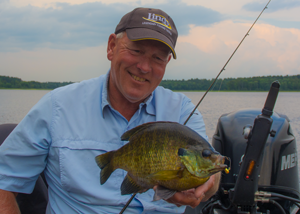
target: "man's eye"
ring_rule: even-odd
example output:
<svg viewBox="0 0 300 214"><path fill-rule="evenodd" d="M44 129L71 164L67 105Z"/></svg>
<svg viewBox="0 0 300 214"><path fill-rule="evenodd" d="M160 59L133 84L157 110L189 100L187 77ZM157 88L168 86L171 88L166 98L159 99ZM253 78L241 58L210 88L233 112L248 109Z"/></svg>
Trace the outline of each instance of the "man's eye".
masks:
<svg viewBox="0 0 300 214"><path fill-rule="evenodd" d="M132 54L135 55L141 54L141 51L138 49L129 49Z"/></svg>
<svg viewBox="0 0 300 214"><path fill-rule="evenodd" d="M136 53L140 53L140 50L136 49L128 49L131 51Z"/></svg>
<svg viewBox="0 0 300 214"><path fill-rule="evenodd" d="M155 60L159 63L165 63L167 60L165 57L157 56L156 55Z"/></svg>

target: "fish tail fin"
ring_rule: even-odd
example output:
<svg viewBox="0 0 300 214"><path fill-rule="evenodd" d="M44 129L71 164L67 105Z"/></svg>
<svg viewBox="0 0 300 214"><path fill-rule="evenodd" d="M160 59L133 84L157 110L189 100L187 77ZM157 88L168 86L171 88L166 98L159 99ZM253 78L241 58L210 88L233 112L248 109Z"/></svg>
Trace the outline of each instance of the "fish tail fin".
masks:
<svg viewBox="0 0 300 214"><path fill-rule="evenodd" d="M100 168L101 169L100 176L100 183L103 184L105 183L110 176L111 174L115 169L113 166L113 164L111 162L113 155L114 152L108 152L101 155L96 156L95 159L97 164Z"/></svg>

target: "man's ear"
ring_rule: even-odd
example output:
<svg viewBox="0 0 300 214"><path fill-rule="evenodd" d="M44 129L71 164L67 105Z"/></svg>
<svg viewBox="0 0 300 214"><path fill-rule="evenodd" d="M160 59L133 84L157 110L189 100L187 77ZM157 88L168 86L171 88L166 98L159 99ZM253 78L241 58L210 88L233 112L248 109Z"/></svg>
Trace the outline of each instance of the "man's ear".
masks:
<svg viewBox="0 0 300 214"><path fill-rule="evenodd" d="M108 41L107 50L107 56L108 60L110 60L111 61L113 57L114 51L114 49L116 45L116 34L111 34L109 37Z"/></svg>
<svg viewBox="0 0 300 214"><path fill-rule="evenodd" d="M169 54L168 59L167 63L168 62L171 60L172 56L172 54Z"/></svg>

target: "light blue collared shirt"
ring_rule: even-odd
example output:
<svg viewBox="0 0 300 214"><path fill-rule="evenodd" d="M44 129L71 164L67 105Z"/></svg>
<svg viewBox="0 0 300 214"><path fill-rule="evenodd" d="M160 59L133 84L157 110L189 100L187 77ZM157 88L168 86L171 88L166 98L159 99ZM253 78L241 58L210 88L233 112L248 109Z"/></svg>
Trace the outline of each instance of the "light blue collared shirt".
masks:
<svg viewBox="0 0 300 214"><path fill-rule="evenodd" d="M111 107L108 100L107 84L109 74L56 89L47 94L35 105L7 139L0 148L0 189L15 192L32 193L36 180L43 169L48 183L49 202L47 208L47 213L119 213L130 197L130 195L120 195L120 186L127 172L120 169L115 170L104 185L100 185L100 170L95 161L96 156L109 151L118 149L126 143L120 140L120 136L125 132L143 123L157 121L171 121L183 124L194 107L189 98L180 93L175 93L160 86L139 106L138 110L128 122L122 115ZM138 194L127 209L127 213L184 213L185 207L179 207L161 200L152 202L154 191L151 189L144 193ZM190 127L207 139L204 122L200 112L196 112L186 125Z"/></svg>

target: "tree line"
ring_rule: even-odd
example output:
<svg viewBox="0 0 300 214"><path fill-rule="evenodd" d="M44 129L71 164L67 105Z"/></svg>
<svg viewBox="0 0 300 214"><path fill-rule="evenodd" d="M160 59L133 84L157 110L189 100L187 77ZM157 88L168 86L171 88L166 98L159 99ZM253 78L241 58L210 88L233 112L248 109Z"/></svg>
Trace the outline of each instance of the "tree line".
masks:
<svg viewBox="0 0 300 214"><path fill-rule="evenodd" d="M278 80L280 84L280 91L300 91L300 75L293 75L291 76L288 75L284 76L262 76L258 77L238 78L230 78L218 79L211 89L213 91L269 91L271 85L274 81ZM163 80L160 85L166 88L173 90L186 91L184 90L193 91L206 91L212 83L214 79L209 80L207 79L199 79L195 79L183 80Z"/></svg>
<svg viewBox="0 0 300 214"><path fill-rule="evenodd" d="M22 79L14 77L4 76L0 76L0 88L3 89L53 89L73 83L74 82L46 82L28 81L22 81Z"/></svg>
<svg viewBox="0 0 300 214"><path fill-rule="evenodd" d="M278 80L281 86L280 89L282 91L300 91L300 75L293 75L291 76L288 75L284 76L263 76L259 77L237 78L230 78L218 79L214 85L211 90L214 91L268 91L270 88L272 82ZM52 89L63 86L73 83L74 82L47 82L27 81L23 81L19 78L6 76L0 76L0 88L5 89ZM190 91L203 91L207 90L212 83L214 79L209 80L207 79L197 79L181 80L161 80L163 81L159 84L164 87L172 90L183 91L187 90Z"/></svg>

